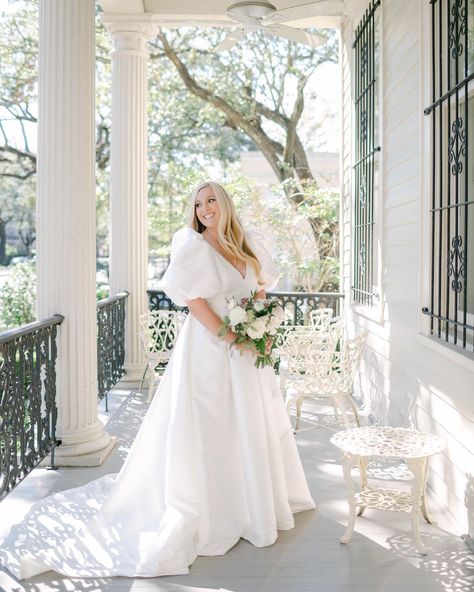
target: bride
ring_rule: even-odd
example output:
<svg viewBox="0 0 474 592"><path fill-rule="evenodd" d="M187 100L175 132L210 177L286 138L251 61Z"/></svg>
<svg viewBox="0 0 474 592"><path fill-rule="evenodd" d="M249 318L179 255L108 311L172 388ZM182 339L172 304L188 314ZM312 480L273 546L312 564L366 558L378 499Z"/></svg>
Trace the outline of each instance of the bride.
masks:
<svg viewBox="0 0 474 592"><path fill-rule="evenodd" d="M190 312L180 333L175 349L125 464L117 475L107 475L86 485L53 495L35 504L23 522L13 527L0 549L0 561L16 578L25 578L50 570L72 577L111 576L148 577L189 573L189 567L198 555L223 555L243 537L259 548L275 543L278 529L293 529L293 513L314 508L273 368L255 369L253 352L240 345L240 352L230 347L236 336L230 331L219 338L228 299L238 300L256 290L261 298L277 277L270 257L257 236L243 231L232 201L222 186L211 181L198 186L192 195L190 224L173 235L170 264L162 280L163 289L178 306L187 305Z"/></svg>

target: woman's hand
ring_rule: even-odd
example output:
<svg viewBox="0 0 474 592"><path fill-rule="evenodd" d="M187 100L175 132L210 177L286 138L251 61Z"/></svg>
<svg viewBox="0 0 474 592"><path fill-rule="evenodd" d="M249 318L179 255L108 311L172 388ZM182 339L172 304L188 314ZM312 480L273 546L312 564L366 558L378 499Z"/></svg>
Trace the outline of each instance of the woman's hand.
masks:
<svg viewBox="0 0 474 592"><path fill-rule="evenodd" d="M198 298L196 299L190 300L186 303L191 314L205 327L213 334L219 336L228 343L232 343L236 339L237 335L230 331L222 335L221 330L223 323L222 319L213 311L206 300L202 298Z"/></svg>
<svg viewBox="0 0 474 592"><path fill-rule="evenodd" d="M273 341L272 337L267 337L265 347L265 354L270 355L272 350Z"/></svg>
<svg viewBox="0 0 474 592"><path fill-rule="evenodd" d="M242 343L237 343L233 346L242 353L246 352L244 351L248 351L254 355L257 351L253 342L244 342Z"/></svg>
<svg viewBox="0 0 474 592"><path fill-rule="evenodd" d="M231 331L229 330L222 338L225 342L231 345L234 344L235 340L237 339L237 335Z"/></svg>

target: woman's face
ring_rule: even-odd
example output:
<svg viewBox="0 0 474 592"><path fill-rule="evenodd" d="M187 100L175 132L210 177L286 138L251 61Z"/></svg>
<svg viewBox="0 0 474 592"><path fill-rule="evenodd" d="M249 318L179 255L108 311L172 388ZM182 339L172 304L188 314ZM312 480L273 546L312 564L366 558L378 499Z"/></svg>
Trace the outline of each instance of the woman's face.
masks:
<svg viewBox="0 0 474 592"><path fill-rule="evenodd" d="M220 209L211 187L204 187L197 193L195 203L195 210L197 218L205 228L211 229L217 227L221 214Z"/></svg>

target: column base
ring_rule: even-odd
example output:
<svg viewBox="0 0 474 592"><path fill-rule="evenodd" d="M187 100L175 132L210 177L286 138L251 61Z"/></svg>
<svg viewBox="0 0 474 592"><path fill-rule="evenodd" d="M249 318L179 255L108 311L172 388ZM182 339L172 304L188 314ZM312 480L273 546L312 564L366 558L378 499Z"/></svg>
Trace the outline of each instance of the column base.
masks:
<svg viewBox="0 0 474 592"><path fill-rule="evenodd" d="M80 445L58 446L55 450L54 461L56 466L66 467L67 466L90 467L102 465L117 444L117 438L104 433L102 437L97 441L86 443ZM51 459L49 454L47 458L47 464L50 464Z"/></svg>
<svg viewBox="0 0 474 592"><path fill-rule="evenodd" d="M121 377L120 382L121 383L140 382L146 367L146 362L139 364L135 364L125 365L124 369L126 373Z"/></svg>

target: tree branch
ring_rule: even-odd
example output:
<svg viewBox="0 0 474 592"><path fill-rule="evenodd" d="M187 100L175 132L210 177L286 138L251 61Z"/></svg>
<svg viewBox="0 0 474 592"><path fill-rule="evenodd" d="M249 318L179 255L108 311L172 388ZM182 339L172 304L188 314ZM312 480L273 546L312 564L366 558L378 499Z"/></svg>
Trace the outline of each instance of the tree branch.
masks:
<svg viewBox="0 0 474 592"><path fill-rule="evenodd" d="M30 160L35 166L36 168L36 157L33 153L20 150L11 146L7 144L8 145L0 146L0 152L4 152L13 154L18 157L21 158L25 158Z"/></svg>
<svg viewBox="0 0 474 592"><path fill-rule="evenodd" d="M297 126L302 114L304 106L304 89L309 77L305 76L300 76L297 89L297 95L293 110L288 122L287 130L286 143L284 157L287 162L293 163L294 149Z"/></svg>
<svg viewBox="0 0 474 592"><path fill-rule="evenodd" d="M280 181L282 181L288 176L278 159L277 154L283 154L283 146L279 143L269 137L263 130L258 121L248 119L240 112L218 95L200 85L191 75L187 67L180 59L169 43L164 33L161 30L158 35L163 45L164 50L167 56L176 68L187 89L196 96L207 102L212 104L225 114L227 122L231 127L239 128L243 131L252 139L262 152Z"/></svg>

